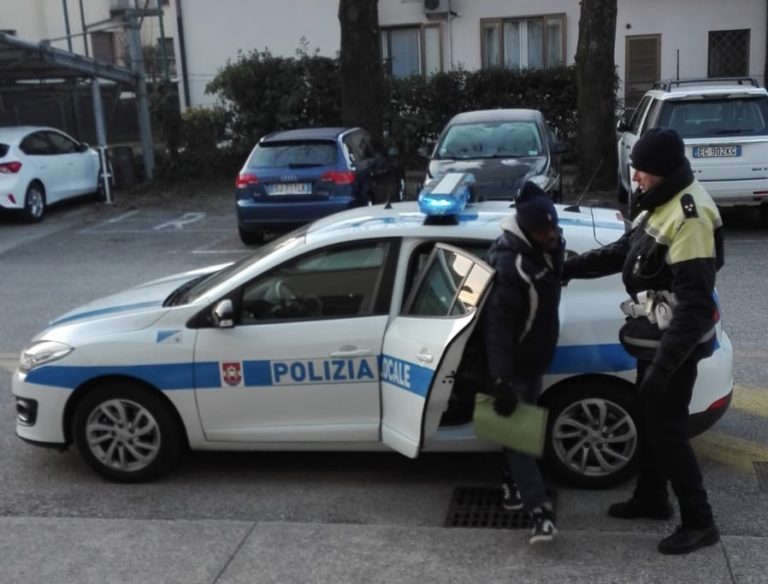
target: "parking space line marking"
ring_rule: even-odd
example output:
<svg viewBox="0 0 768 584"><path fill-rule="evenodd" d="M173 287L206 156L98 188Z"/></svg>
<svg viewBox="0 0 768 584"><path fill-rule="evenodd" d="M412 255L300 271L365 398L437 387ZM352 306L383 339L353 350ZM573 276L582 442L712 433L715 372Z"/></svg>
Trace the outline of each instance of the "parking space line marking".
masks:
<svg viewBox="0 0 768 584"><path fill-rule="evenodd" d="M0 370L3 370L12 373L14 372L19 363L19 353L0 353Z"/></svg>
<svg viewBox="0 0 768 584"><path fill-rule="evenodd" d="M734 355L737 359L741 358L748 359L755 359L768 360L768 349L761 349L738 349L734 350Z"/></svg>
<svg viewBox="0 0 768 584"><path fill-rule="evenodd" d="M186 212L178 219L172 220L155 226L153 230L161 230L171 226L175 230L182 230L184 226L198 221L204 218L206 214L202 212Z"/></svg>
<svg viewBox="0 0 768 584"><path fill-rule="evenodd" d="M741 412L762 417L768 419L768 389L765 388L751 387L736 385L734 389L731 407Z"/></svg>
<svg viewBox="0 0 768 584"><path fill-rule="evenodd" d="M710 430L690 440L694 449L699 456L728 466L746 474L754 473L753 461L763 461L768 460L768 447L756 442L739 438L712 430Z"/></svg>

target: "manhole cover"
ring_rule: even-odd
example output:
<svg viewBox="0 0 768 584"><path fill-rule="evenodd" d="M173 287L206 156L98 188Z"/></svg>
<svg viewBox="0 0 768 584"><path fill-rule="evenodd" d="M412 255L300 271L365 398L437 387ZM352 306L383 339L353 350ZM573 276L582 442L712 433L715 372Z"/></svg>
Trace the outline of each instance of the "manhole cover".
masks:
<svg viewBox="0 0 768 584"><path fill-rule="evenodd" d="M511 529L517 529L530 528L532 524L529 513L523 510L517 511L507 511L502 506L502 493L500 487L458 487L454 490L445 523L445 527L465 527ZM555 504L555 492L548 490L550 498Z"/></svg>
<svg viewBox="0 0 768 584"><path fill-rule="evenodd" d="M768 461L754 461L753 463L755 470L757 476L759 489L764 492L768 492Z"/></svg>

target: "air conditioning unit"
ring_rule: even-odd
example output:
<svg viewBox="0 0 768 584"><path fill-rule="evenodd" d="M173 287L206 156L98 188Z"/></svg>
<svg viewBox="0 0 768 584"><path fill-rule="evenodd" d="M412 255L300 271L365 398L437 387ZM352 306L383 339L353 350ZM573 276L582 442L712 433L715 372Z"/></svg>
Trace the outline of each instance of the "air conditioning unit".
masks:
<svg viewBox="0 0 768 584"><path fill-rule="evenodd" d="M450 8L449 4L450 0L423 0L423 8L424 12L427 16L434 15L448 14Z"/></svg>

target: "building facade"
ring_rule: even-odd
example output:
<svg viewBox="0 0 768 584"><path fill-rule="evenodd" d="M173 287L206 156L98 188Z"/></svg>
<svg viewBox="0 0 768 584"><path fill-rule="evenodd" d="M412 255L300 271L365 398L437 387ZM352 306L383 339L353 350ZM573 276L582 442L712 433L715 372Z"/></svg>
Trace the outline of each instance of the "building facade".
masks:
<svg viewBox="0 0 768 584"><path fill-rule="evenodd" d="M492 66L537 67L573 63L577 46L580 3L558 0L379 0L382 54L392 75L423 74L460 68L473 69ZM655 79L748 75L765 82L767 0L695 0L618 0L615 60L621 84L619 97L632 104ZM183 102L193 106L212 104L216 97L205 93L205 86L228 60L256 49L268 49L272 54L289 56L302 47L326 56L336 56L339 46L338 0L182 0L171 0L170 7L182 30L183 45L176 45L177 59L186 59L186 69L179 63L180 76L184 76Z"/></svg>

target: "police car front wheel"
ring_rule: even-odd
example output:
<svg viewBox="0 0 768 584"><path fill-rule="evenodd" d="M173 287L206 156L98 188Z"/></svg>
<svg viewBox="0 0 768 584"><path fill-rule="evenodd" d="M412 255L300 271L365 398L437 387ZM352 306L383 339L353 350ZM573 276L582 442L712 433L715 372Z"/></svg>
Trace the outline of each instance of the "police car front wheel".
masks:
<svg viewBox="0 0 768 584"><path fill-rule="evenodd" d="M121 482L132 482L148 480L169 469L178 457L180 446L179 428L167 404L151 390L137 385L122 382L97 387L86 396L78 406L73 417L73 435L76 446L81 455L94 470L108 479Z"/></svg>

